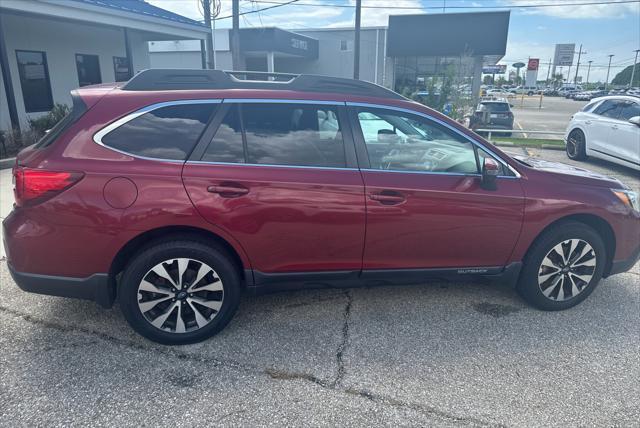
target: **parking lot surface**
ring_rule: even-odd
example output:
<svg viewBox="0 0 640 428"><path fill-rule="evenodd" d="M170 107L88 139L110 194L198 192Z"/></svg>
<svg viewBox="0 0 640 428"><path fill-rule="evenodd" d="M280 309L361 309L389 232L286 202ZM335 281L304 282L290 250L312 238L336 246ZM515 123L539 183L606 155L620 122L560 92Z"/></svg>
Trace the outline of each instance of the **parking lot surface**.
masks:
<svg viewBox="0 0 640 428"><path fill-rule="evenodd" d="M117 307L105 311L93 303L24 293L13 284L3 260L0 264L0 426L168 425L189 426L205 423L226 426L308 425L313 426L417 426L637 426L640 419L640 265L630 272L605 279L585 302L567 311L551 313L529 308L511 289L470 283L434 283L411 286L307 290L243 298L238 314L221 334L201 344L169 348L148 342L130 331ZM581 166L610 173L639 189L638 173L603 162L580 162ZM568 162L563 152L537 150L532 155Z"/></svg>
<svg viewBox="0 0 640 428"><path fill-rule="evenodd" d="M510 99L515 120L514 125L515 129L541 131L564 132L570 120L571 116L581 109L586 105L587 101L576 101L562 97L543 97L542 102L542 108L539 108L540 104L540 95L529 96L518 96ZM532 134L528 137L537 138L562 139L562 135L550 134ZM522 134L514 134L514 137L522 137Z"/></svg>

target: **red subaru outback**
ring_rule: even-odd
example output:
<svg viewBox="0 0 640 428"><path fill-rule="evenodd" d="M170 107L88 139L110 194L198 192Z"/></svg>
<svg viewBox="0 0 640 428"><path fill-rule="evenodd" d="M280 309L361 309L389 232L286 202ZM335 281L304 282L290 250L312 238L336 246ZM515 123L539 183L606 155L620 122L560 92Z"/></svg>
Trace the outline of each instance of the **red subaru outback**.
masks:
<svg viewBox="0 0 640 428"><path fill-rule="evenodd" d="M243 290L255 291L291 285L396 283L451 278L501 280L513 285L528 302L544 310L562 310L578 304L592 292L601 278L630 269L640 256L640 216L637 195L614 179L569 166L507 155L441 114L367 82L303 75L284 81L248 81L220 71L186 70L146 70L125 84L84 88L73 92L74 111L36 144L19 153L15 169L15 208L3 223L9 269L19 287L30 292L89 299L109 308L117 297L127 320L136 331L152 340L172 345L203 340L219 331L231 320Z"/></svg>

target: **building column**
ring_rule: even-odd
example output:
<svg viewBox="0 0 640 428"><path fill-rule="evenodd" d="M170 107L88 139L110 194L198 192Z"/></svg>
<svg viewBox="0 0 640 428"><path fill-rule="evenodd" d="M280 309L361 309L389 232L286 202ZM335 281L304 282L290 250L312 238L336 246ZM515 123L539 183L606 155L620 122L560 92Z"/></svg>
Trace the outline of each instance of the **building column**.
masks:
<svg viewBox="0 0 640 428"><path fill-rule="evenodd" d="M473 64L473 78L471 92L473 99L476 100L480 97L480 87L482 83L482 74L483 56L475 56Z"/></svg>
<svg viewBox="0 0 640 428"><path fill-rule="evenodd" d="M124 33L125 52L126 52L127 63L129 68L130 78L132 78L135 74L133 66L132 50L131 43L127 27L123 27Z"/></svg>
<svg viewBox="0 0 640 428"><path fill-rule="evenodd" d="M267 52L267 69L268 73L274 73L275 71L275 63L274 65L275 60L275 56L273 51L269 51L271 52Z"/></svg>
<svg viewBox="0 0 640 428"><path fill-rule="evenodd" d="M207 53L205 45L205 40L200 40L201 63L202 69L207 69Z"/></svg>
<svg viewBox="0 0 640 428"><path fill-rule="evenodd" d="M15 96L8 59L8 54L6 44L6 39L4 33L4 28L2 22L3 16L0 12L0 68L2 72L3 80L8 107L11 125L13 129L20 131L20 124L17 109Z"/></svg>

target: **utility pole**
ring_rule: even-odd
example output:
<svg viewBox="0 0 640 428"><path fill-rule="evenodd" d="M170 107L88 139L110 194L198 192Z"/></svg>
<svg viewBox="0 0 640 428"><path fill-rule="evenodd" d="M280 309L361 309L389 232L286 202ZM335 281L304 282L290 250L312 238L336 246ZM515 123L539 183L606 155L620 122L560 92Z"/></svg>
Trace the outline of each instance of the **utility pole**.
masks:
<svg viewBox="0 0 640 428"><path fill-rule="evenodd" d="M232 59L232 67L234 71L238 71L240 66L239 26L239 0L232 0L232 32L231 37Z"/></svg>
<svg viewBox="0 0 640 428"><path fill-rule="evenodd" d="M355 29L354 52L354 79L359 80L360 44L361 18L361 0L356 0L355 21Z"/></svg>
<svg viewBox="0 0 640 428"><path fill-rule="evenodd" d="M212 16L211 7L211 0L202 0L203 11L204 17L204 22L208 30L206 41L206 69L215 69L215 59L213 56L214 45L213 44L213 40L211 20Z"/></svg>
<svg viewBox="0 0 640 428"><path fill-rule="evenodd" d="M610 54L608 55L609 59L608 67L607 72L607 76L605 82L605 91L608 87L609 75L611 63L612 58L614 55L615 54Z"/></svg>
<svg viewBox="0 0 640 428"><path fill-rule="evenodd" d="M582 51L582 44L581 44L579 49L576 70L574 78L574 85L577 85L577 80L579 68L580 64L581 54L585 54L587 53L586 51Z"/></svg>
<svg viewBox="0 0 640 428"><path fill-rule="evenodd" d="M548 87L549 83L549 78L551 70L552 61L551 58L550 59L547 65L548 65L548 69L547 73L546 84Z"/></svg>
<svg viewBox="0 0 640 428"><path fill-rule="evenodd" d="M594 61L590 60L588 62L588 70L586 80L587 85L589 82L589 78L591 63Z"/></svg>
<svg viewBox="0 0 640 428"><path fill-rule="evenodd" d="M633 65L629 87L632 87L633 85L633 81L635 73L636 66L638 57L638 53L640 52L640 49L637 49L633 52L635 52L634 67Z"/></svg>

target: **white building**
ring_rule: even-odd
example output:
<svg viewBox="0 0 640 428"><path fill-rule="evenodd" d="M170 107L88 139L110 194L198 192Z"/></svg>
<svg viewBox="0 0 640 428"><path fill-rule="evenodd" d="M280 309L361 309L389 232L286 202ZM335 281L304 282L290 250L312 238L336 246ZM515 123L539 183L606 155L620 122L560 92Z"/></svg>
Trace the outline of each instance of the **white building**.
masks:
<svg viewBox="0 0 640 428"><path fill-rule="evenodd" d="M141 0L120 1L114 0L0 0L0 76L2 80L0 87L0 129L7 129L18 124L24 129L29 119L46 113L57 103L71 104L69 92L73 89L84 85L128 80L133 73L150 67L148 42L158 40L194 40L196 45L200 47L207 34L207 28L198 22L151 5Z"/></svg>

